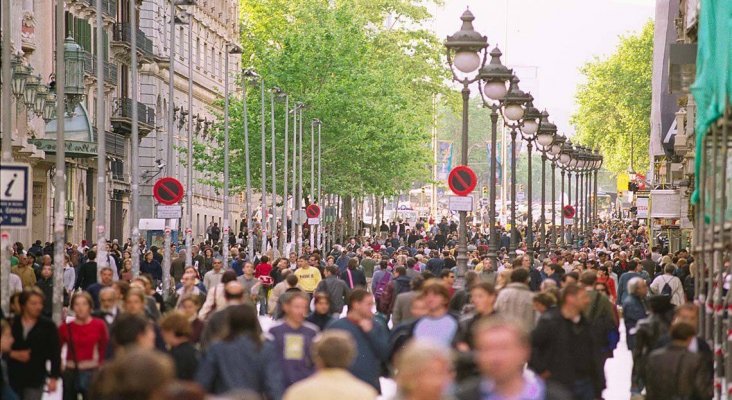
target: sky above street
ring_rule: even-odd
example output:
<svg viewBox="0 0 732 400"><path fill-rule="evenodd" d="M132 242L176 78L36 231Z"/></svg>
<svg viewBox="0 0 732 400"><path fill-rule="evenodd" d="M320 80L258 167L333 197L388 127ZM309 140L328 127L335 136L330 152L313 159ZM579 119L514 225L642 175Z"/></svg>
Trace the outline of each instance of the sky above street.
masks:
<svg viewBox="0 0 732 400"><path fill-rule="evenodd" d="M521 80L520 87L525 91L530 91L536 99L534 105L541 109L546 108L561 132L571 134L575 131L568 121L576 108L574 95L578 84L582 83L582 76L579 71L580 67L595 57L611 54L618 43L620 35L640 30L646 21L654 17L655 0L444 0L444 5L434 8L432 28L442 40L461 28L460 16L468 6L475 17L474 28L487 37L491 48L497 44L504 54L502 62L515 70ZM477 93L475 86L472 91Z"/></svg>

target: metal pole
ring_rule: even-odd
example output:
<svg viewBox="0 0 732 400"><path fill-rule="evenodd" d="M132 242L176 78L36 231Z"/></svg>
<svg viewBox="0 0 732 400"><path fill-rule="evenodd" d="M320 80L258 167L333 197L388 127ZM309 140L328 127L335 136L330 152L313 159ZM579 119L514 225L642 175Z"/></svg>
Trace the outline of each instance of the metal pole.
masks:
<svg viewBox="0 0 732 400"><path fill-rule="evenodd" d="M576 210L576 224L577 232L576 237L577 247L579 247L579 243L582 236L580 236L584 233L583 220L583 211L581 206L583 201L580 201L579 195L580 193L584 194L584 185L583 178L584 172L578 167L579 171L577 172L577 176L578 184L576 192L577 203Z"/></svg>
<svg viewBox="0 0 732 400"><path fill-rule="evenodd" d="M131 55L130 70L132 91L131 135L130 139L131 145L131 189L129 219L130 221L132 244L132 273L135 277L139 275L139 265L140 261L139 244L140 233L139 228L139 149L138 103L139 90L138 83L137 30L137 1L129 1L129 7L131 38Z"/></svg>
<svg viewBox="0 0 732 400"><path fill-rule="evenodd" d="M322 229L323 225L324 217L324 203L321 196L321 175L322 171L321 158L322 151L321 140L321 134L322 122L318 122L318 133L317 137L318 141L318 155L317 194L317 201L318 205L322 207L322 212L321 222L318 226L318 246L322 246L324 240L323 233L324 229Z"/></svg>
<svg viewBox="0 0 732 400"><path fill-rule="evenodd" d="M230 141L229 132L229 59L230 55L229 50L229 45L227 44L225 49L224 88L224 177L223 200L223 236L225 245L222 248L222 254L224 261L224 265L228 270L229 262L229 255L228 236L230 228L230 224L229 219L230 215L229 204L229 165L230 161L229 152Z"/></svg>
<svg viewBox="0 0 732 400"><path fill-rule="evenodd" d="M243 78L243 107L244 141L245 165L246 184L247 212L246 220L247 224L247 236L248 242L247 246L248 258L250 262L253 260L254 244L252 221L253 210L251 202L252 198L251 173L250 168L249 132L248 127L247 85L247 79L245 75Z"/></svg>
<svg viewBox="0 0 732 400"><path fill-rule="evenodd" d="M66 73L64 59L65 54L64 39L64 27L65 15L64 2L58 1L56 7L56 93L57 97L56 110L57 127L56 144L56 163L54 209L54 277L52 318L57 325L63 322L63 272L65 261L64 253L65 245L64 241L65 227L66 186L65 167L65 138L61 133L65 131L65 77ZM8 275L2 274L3 311L8 312L6 300L6 296L9 296ZM9 29L3 28L3 40L9 40ZM3 9L3 19L9 18L9 9ZM6 83L4 93L10 94L10 85ZM3 244L3 248L9 257L12 253ZM7 114L3 119L9 126L10 120ZM10 79L3 78L3 82L10 82ZM11 63L4 62L3 67ZM7 48L4 42L3 51ZM8 262L8 273L11 268ZM3 1L4 5L11 2ZM6 143L5 137L2 144Z"/></svg>
<svg viewBox="0 0 732 400"><path fill-rule="evenodd" d="M540 253L542 257L546 256L547 252L546 229L546 208L545 204L546 200L546 162L547 158L544 150L541 157L542 161L541 166L541 220L540 218L541 224L541 238Z"/></svg>
<svg viewBox="0 0 732 400"><path fill-rule="evenodd" d="M509 232L510 238L509 254L511 258L515 258L517 245L516 238L514 231L518 231L516 224L516 137L517 133L516 129L512 129L511 134L511 207L511 227Z"/></svg>
<svg viewBox="0 0 732 400"><path fill-rule="evenodd" d="M491 147L490 170L490 182L489 205L489 231L488 256L492 261L494 268L497 268L498 262L498 246L499 234L496 228L496 201L497 171L497 134L498 106L492 104L490 117L491 121Z"/></svg>
<svg viewBox="0 0 732 400"><path fill-rule="evenodd" d="M168 127L166 148L165 171L167 176L173 176L175 170L174 165L175 160L173 150L175 143L174 135L176 127L175 116L175 48L176 26L176 9L175 2L171 0L170 5L170 36L169 51L168 114ZM166 294L169 289L169 279L171 264L171 243L172 241L170 228L172 220L166 218L165 223L164 238L163 261L163 289Z"/></svg>
<svg viewBox="0 0 732 400"><path fill-rule="evenodd" d="M314 172L315 160L315 151L314 128L316 123L314 119L311 123L311 129L310 142L311 146L310 179L310 203L313 204L315 203L314 192L315 176ZM315 230L315 226L311 224L309 231L310 238L309 242L311 249L316 247L314 242L315 236L314 232Z"/></svg>
<svg viewBox="0 0 732 400"><path fill-rule="evenodd" d="M10 111L12 98L11 87L12 74L10 61L12 56L11 47L11 24L10 19L11 2L7 0L1 1L2 11L2 60L7 60L2 65L2 82L5 82L0 97L1 105L1 109L6 111L2 117L2 159L5 163L13 161L12 150L12 131ZM57 54L57 58L63 65L64 25L63 23L56 30L57 40L56 47L57 51L62 50ZM4 287L7 283L7 277L3 274L2 283ZM3 298L9 293L7 289L3 289ZM8 309L5 304L2 309Z"/></svg>
<svg viewBox="0 0 732 400"><path fill-rule="evenodd" d="M721 321L722 314L725 310L721 310L721 302L722 290L725 278L720 244L718 241L718 236L723 229L723 222L718 215L720 193L724 196L724 192L719 192L716 186L720 184L719 175L712 174L712 184L710 222L710 230L712 239L711 254L712 260L711 267L712 269L709 275L710 285L710 289L707 302L711 306L712 312L712 328L711 333L712 347L721 351L715 351L714 361L715 373L714 383L721 383L723 359L723 354L721 350ZM712 156L711 163L712 171L716 171L721 168L719 160L719 140L720 132L714 128L705 136L712 139ZM715 385L715 399L721 399L721 385ZM719 225L719 233L716 232Z"/></svg>
<svg viewBox="0 0 732 400"><path fill-rule="evenodd" d="M598 174L599 168L598 168L594 170L594 196L593 201L594 203L592 211L593 213L593 226L598 224L598 218L597 216L598 212L597 208L598 186Z"/></svg>
<svg viewBox="0 0 732 400"><path fill-rule="evenodd" d="M560 201L561 205L560 214L560 247L563 248L566 243L565 236L565 229L564 216L563 212L565 205L565 194L564 196L565 188L564 184L565 182L565 168L561 167L560 166L561 178Z"/></svg>
<svg viewBox="0 0 732 400"><path fill-rule="evenodd" d="M278 247L277 244L277 223L276 200L276 153L275 155L276 148L276 144L275 140L276 138L275 115L275 92L270 92L271 108L271 168L272 190L272 216L270 225L271 231L273 256Z"/></svg>
<svg viewBox="0 0 732 400"><path fill-rule="evenodd" d="M551 192L551 226L552 230L550 250L556 250L557 246L557 236L556 215L556 211L555 207L556 199L555 197L556 193L556 161L553 159L551 165L552 169Z"/></svg>
<svg viewBox="0 0 732 400"><path fill-rule="evenodd" d="M299 149L299 165L298 169L299 175L299 179L297 193L297 209L300 210L301 209L303 190L302 192L303 182L303 169L302 165L303 159L303 137L304 133L303 128L303 107L300 107L299 112L299 133L298 137L299 141L298 145ZM297 237L298 239L296 243L297 253L299 255L301 255L302 249L302 223L298 223L297 230Z"/></svg>
<svg viewBox="0 0 732 400"><path fill-rule="evenodd" d="M527 192L526 194L527 200L527 218L528 216L526 238L527 250L527 254L533 262L534 253L533 250L533 230L532 195L532 141L528 141L527 146L528 160Z"/></svg>
<svg viewBox="0 0 732 400"><path fill-rule="evenodd" d="M287 225L288 197L288 178L289 166L288 162L289 144L288 132L289 130L289 95L285 95L285 114L284 137L284 151L283 174L283 196L282 217L281 221L282 227L280 238L280 250L281 256L286 257L287 245L287 235L288 229Z"/></svg>
<svg viewBox="0 0 732 400"><path fill-rule="evenodd" d="M457 265L457 276L455 282L455 287L460 288L464 287L464 278L467 268L467 211L459 211L459 232L456 263ZM470 90L466 79L463 83L463 88L461 92L462 96L462 121L461 144L461 164L467 166L468 164L468 120L469 114L468 110Z"/></svg>
<svg viewBox="0 0 732 400"><path fill-rule="evenodd" d="M193 80L192 33L193 17L192 13L188 12L188 103L188 121L187 144L187 181L186 200L187 206L185 234L186 246L186 256L185 258L186 266L192 265L192 246L193 236L192 232L193 210L193 147L193 120L194 116L193 109ZM228 246L227 237L223 237L223 247Z"/></svg>
<svg viewBox="0 0 732 400"><path fill-rule="evenodd" d="M292 202L291 225L292 230L290 233L290 252L295 251L297 240L297 222L296 217L299 217L299 205L297 202L297 179L298 179L296 163L297 159L298 115L298 111L301 105L297 104L293 109L293 134L292 157Z"/></svg>
<svg viewBox="0 0 732 400"><path fill-rule="evenodd" d="M579 181L579 177L580 173L576 171L575 176L575 213L573 219L573 241L572 243L575 249L577 249L579 244L578 216L579 202L579 194L580 190ZM571 197L570 200L571 203Z"/></svg>
<svg viewBox="0 0 732 400"><path fill-rule="evenodd" d="M265 136L266 132L265 107L265 83L263 77L260 81L261 102L260 105L261 117L260 121L261 163L261 221L260 221L262 230L261 255L265 254L267 246L267 215L266 190L266 143Z"/></svg>
<svg viewBox="0 0 732 400"><path fill-rule="evenodd" d="M104 90L104 29L102 17L103 10L101 1L97 1L96 6L96 53L97 82L96 105L96 129L98 146L97 161L97 187L96 210L95 221L97 225L97 260L98 270L104 267L108 266L106 245L106 139L105 109L106 105Z"/></svg>

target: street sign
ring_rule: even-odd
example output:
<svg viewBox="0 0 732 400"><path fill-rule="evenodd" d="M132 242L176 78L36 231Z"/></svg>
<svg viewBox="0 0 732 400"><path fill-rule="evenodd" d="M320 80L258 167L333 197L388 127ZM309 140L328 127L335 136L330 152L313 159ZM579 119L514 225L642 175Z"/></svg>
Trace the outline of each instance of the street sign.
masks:
<svg viewBox="0 0 732 400"><path fill-rule="evenodd" d="M307 221L308 221L308 225L319 225L320 219L321 218L308 218Z"/></svg>
<svg viewBox="0 0 732 400"><path fill-rule="evenodd" d="M308 218L318 218L320 215L320 211L321 213L320 207L316 204L310 204L306 209L306 213Z"/></svg>
<svg viewBox="0 0 732 400"><path fill-rule="evenodd" d="M29 223L28 218L31 212L30 173L30 164L3 162L0 166L0 225L9 228L29 228Z"/></svg>
<svg viewBox="0 0 732 400"><path fill-rule="evenodd" d="M573 225L573 218L564 218L564 224L567 225Z"/></svg>
<svg viewBox="0 0 732 400"><path fill-rule="evenodd" d="M467 166L461 165L452 169L448 177L448 184L452 192L459 196L466 196L473 191L477 183L477 177L473 170Z"/></svg>
<svg viewBox="0 0 732 400"><path fill-rule="evenodd" d="M449 196L448 207L450 211L472 211L473 205L473 198L465 196Z"/></svg>
<svg viewBox="0 0 732 400"><path fill-rule="evenodd" d="M488 206L490 201L488 198L481 198L480 201L480 205L483 206Z"/></svg>
<svg viewBox="0 0 732 400"><path fill-rule="evenodd" d="M184 197L184 188L180 181L172 177L165 177L156 181L153 188L153 197L160 203L166 205L172 205L177 203Z"/></svg>
<svg viewBox="0 0 732 400"><path fill-rule="evenodd" d="M162 219L175 219L182 218L182 205L157 205L157 218Z"/></svg>
<svg viewBox="0 0 732 400"><path fill-rule="evenodd" d="M573 206L571 205L565 205L563 208L563 214L564 218L571 219L573 218L575 214L575 210Z"/></svg>

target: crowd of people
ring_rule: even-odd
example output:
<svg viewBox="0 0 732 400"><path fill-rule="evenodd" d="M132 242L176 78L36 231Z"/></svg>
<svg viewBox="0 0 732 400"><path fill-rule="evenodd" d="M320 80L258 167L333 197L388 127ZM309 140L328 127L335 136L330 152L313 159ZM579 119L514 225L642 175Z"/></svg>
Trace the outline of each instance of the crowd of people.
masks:
<svg viewBox="0 0 732 400"><path fill-rule="evenodd" d="M96 246L88 243L67 244L63 276L54 276L50 248L38 241L27 249L17 242L12 259L10 314L2 319L2 399L34 400L63 386L63 399L201 399L211 396L234 399L375 399L382 391L383 378L392 378L397 384L396 399L453 399L600 400L607 385L603 367L621 342L621 322L625 327L625 343L634 356L630 397L650 399L711 399L713 351L696 333L699 310L694 300L694 259L685 249L670 253L666 247L648 242L645 228L632 221L604 221L593 228L592 235L571 246L547 242L528 245L521 239L515 250L502 238L496 259L488 255L488 236L475 227L470 229L467 268L461 271L456 260L456 223L443 221L420 220L412 226L399 221L379 226L374 237L353 236L325 252L305 244L299 253L280 254L275 249L248 259L245 241L222 242L209 232L206 242L193 246L190 265L182 247L170 267L171 290L164 293L161 249L140 243L140 274L132 273L132 242L107 244L105 266L98 267ZM65 314L59 327L51 321L53 279L63 279ZM229 246L230 261L222 259L221 246Z"/></svg>

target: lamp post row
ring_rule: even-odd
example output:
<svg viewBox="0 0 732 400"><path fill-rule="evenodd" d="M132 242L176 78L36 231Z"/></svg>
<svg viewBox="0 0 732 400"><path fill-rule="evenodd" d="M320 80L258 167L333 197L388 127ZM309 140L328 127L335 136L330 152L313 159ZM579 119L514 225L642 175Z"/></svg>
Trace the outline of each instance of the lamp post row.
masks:
<svg viewBox="0 0 732 400"><path fill-rule="evenodd" d="M463 116L461 138L461 165L467 165L468 133L468 103L471 84L478 82L479 93L484 106L491 110L490 192L489 211L490 239L488 249L489 258L497 265L498 245L498 233L496 227L496 149L498 116L502 117L504 126L510 129L512 149L511 160L511 224L509 253L515 256L518 245L517 241L519 233L516 222L516 139L520 131L522 139L526 141L529 158L528 187L528 219L526 234L528 256L533 257L533 234L531 153L535 146L542 156L542 182L541 249L542 255L546 255L545 166L546 161L552 162L552 249L556 246L554 186L555 170L559 165L563 178L566 171L569 177L574 172L577 180L580 173L584 177L585 189L589 188L590 172L599 169L602 163L602 157L582 147L574 148L564 136L557 134L557 127L547 119L549 115L546 111L540 112L533 105L533 96L520 90L518 77L500 61L501 53L497 46L490 52L491 62L487 63L487 39L473 28L474 15L467 9L461 16L462 26L455 34L448 36L445 42L448 63L454 81L462 84ZM458 271L456 285L460 286L467 267L467 212L460 211L460 220L457 262ZM596 219L596 214L589 214L590 203L584 202L582 219L591 216ZM583 219L584 234L588 235L587 227L591 224ZM579 196L574 203L579 206ZM562 244L565 239L562 231ZM564 189L562 180L562 194Z"/></svg>

